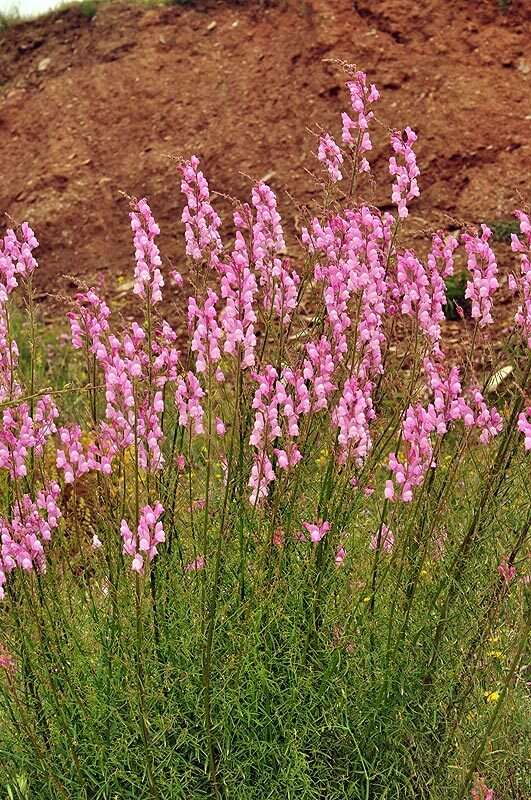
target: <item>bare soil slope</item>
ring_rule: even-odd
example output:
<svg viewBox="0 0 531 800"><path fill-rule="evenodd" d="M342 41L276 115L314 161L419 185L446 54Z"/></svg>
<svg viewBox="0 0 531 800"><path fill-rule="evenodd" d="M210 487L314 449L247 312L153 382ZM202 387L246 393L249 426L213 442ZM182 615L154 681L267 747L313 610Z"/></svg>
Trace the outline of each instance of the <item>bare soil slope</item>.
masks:
<svg viewBox="0 0 531 800"><path fill-rule="evenodd" d="M504 15L495 0L286 0L276 5L213 3L202 9L181 6L149 8L115 2L101 8L91 20L75 9L11 28L0 35L0 211L19 221L29 219L41 242L39 283L43 297L70 291L65 275L105 275L109 286L130 273L132 256L125 194L148 197L162 229L162 251L177 263L181 255L179 182L171 156L199 154L212 187L238 198L246 198L252 179L267 175L279 194L282 213L293 228L298 212L284 190L304 204L317 189L305 168L314 169L315 132L320 124L339 131L339 113L346 103L340 68L328 59L345 59L363 68L382 91L373 155L378 189L368 187L369 200L383 206L388 203L387 128L411 125L417 132L422 196L413 211L419 224L447 224L450 217L471 222L509 216L515 206L531 199L531 18L527 0L514 0ZM219 210L230 223L230 202L220 197Z"/></svg>

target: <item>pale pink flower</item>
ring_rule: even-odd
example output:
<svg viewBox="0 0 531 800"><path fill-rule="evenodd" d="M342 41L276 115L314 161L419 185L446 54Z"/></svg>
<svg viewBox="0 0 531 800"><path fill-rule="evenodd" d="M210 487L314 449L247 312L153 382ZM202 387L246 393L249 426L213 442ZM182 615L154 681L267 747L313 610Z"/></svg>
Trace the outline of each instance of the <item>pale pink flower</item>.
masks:
<svg viewBox="0 0 531 800"><path fill-rule="evenodd" d="M205 558L201 555L196 557L193 561L185 565L184 570L187 573L194 572L202 570L205 566L206 562Z"/></svg>
<svg viewBox="0 0 531 800"><path fill-rule="evenodd" d="M335 556L335 563L336 567L340 567L343 563L346 556L346 551L344 547L340 546L337 550Z"/></svg>
<svg viewBox="0 0 531 800"><path fill-rule="evenodd" d="M343 156L339 147L333 138L328 132L320 137L318 151L318 160L323 163L327 171L332 182L337 182L342 180L342 174L340 168L343 162Z"/></svg>
<svg viewBox="0 0 531 800"><path fill-rule="evenodd" d="M307 530L310 535L310 539L312 543L318 543L326 534L332 528L329 522L320 520L316 523L312 523L304 522L303 527Z"/></svg>
<svg viewBox="0 0 531 800"><path fill-rule="evenodd" d="M183 278L180 272L176 270L171 270L169 274L172 281L175 286L180 288L183 284Z"/></svg>
<svg viewBox="0 0 531 800"><path fill-rule="evenodd" d="M519 431L523 434L524 438L524 445L525 449L531 451L531 406L520 413L518 417L517 426Z"/></svg>

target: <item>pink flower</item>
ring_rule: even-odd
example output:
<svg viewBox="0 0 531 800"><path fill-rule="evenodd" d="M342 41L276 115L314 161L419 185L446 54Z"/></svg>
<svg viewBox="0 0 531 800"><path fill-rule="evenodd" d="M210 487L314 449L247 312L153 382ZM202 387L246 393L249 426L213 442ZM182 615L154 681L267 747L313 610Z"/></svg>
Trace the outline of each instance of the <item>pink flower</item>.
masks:
<svg viewBox="0 0 531 800"><path fill-rule="evenodd" d="M348 458L352 456L357 466L361 466L372 446L372 442L369 429L370 422L376 417L373 407L371 394L373 385L369 382L363 384L354 376L345 381L342 394L338 403L332 413L331 422L340 429L337 437L340 448L339 461L344 464Z"/></svg>
<svg viewBox="0 0 531 800"><path fill-rule="evenodd" d="M37 492L35 500L28 494L22 494L12 506L9 520L0 518L0 600L4 597L4 586L8 574L17 568L30 572L34 570L41 574L46 573L46 561L44 547L51 539L53 530L57 528L61 514L57 503L60 493L60 486L55 482L47 485Z"/></svg>
<svg viewBox="0 0 531 800"><path fill-rule="evenodd" d="M187 426L189 422L193 423L194 433L199 434L204 433L204 426L203 422L204 412L200 402L205 394L197 378L194 373L188 372L186 376L178 378L175 397L175 401L179 415L179 424L182 426Z"/></svg>
<svg viewBox="0 0 531 800"><path fill-rule="evenodd" d="M183 278L180 272L176 270L173 270L169 273L172 280L172 281L176 287L182 287L183 283Z"/></svg>
<svg viewBox="0 0 531 800"><path fill-rule="evenodd" d="M491 313L492 303L492 297L499 285L497 278L497 266L494 254L488 243L491 236L491 231L486 225L482 225L482 236L464 234L463 239L468 257L467 267L473 278L467 282L465 297L472 301L472 318L477 320L481 328L493 322Z"/></svg>
<svg viewBox="0 0 531 800"><path fill-rule="evenodd" d="M75 296L76 311L69 312L67 316L70 322L72 346L76 349L82 349L85 344L89 346L90 350L94 353L100 362L107 356L106 338L109 330L110 309L92 288L85 292L79 293Z"/></svg>
<svg viewBox="0 0 531 800"><path fill-rule="evenodd" d="M249 266L249 257L246 242L241 230L237 230L234 248L229 262L222 265L221 294L226 301L226 306L222 313L222 320L221 325L225 335L224 352L234 355L241 349L243 356L241 364L243 368L254 366L255 360L254 350L256 345L255 326L257 318L253 305L257 289L256 279ZM240 218L235 214L235 220Z"/></svg>
<svg viewBox="0 0 531 800"><path fill-rule="evenodd" d="M207 289L207 296L203 307L199 306L193 296L188 298L188 321L189 327L192 332L191 350L196 353L196 369L198 373L207 373L209 368L216 365L221 357L220 345L223 333L218 323L216 304L219 298L211 289Z"/></svg>
<svg viewBox="0 0 531 800"><path fill-rule="evenodd" d="M525 449L531 451L531 406L520 413L518 417L517 426L519 431L523 434L524 438L524 445Z"/></svg>
<svg viewBox="0 0 531 800"><path fill-rule="evenodd" d="M394 476L394 481L397 487L401 487L401 498L403 502L411 502L413 498L413 488L422 484L426 473L433 463L433 448L431 437L437 426L437 416L434 408L431 404L427 410L419 405L408 407L402 427L402 439L404 443L404 454L402 459L398 458L395 452L389 454L389 467Z"/></svg>
<svg viewBox="0 0 531 800"><path fill-rule="evenodd" d="M135 258L136 262L133 292L141 297L146 297L146 289L151 303L159 303L162 299L161 289L164 283L160 269L162 263L158 247L155 243L155 237L161 232L154 219L146 199L145 198L133 204L133 210L130 214L131 224L134 235Z"/></svg>
<svg viewBox="0 0 531 800"><path fill-rule="evenodd" d="M4 646L0 645L0 668L8 672L14 672L16 667L16 663L13 657L9 652Z"/></svg>
<svg viewBox="0 0 531 800"><path fill-rule="evenodd" d="M318 160L325 165L332 182L337 182L343 179L340 167L343 162L343 156L339 147L333 138L328 132L320 137L318 151Z"/></svg>
<svg viewBox="0 0 531 800"><path fill-rule="evenodd" d="M335 565L338 567L342 565L344 560L346 556L346 551L344 547L340 546L337 550L335 556Z"/></svg>
<svg viewBox="0 0 531 800"><path fill-rule="evenodd" d="M282 549L284 545L284 533L282 528L278 528L273 532L272 542L275 547Z"/></svg>
<svg viewBox="0 0 531 800"><path fill-rule="evenodd" d="M488 788L483 778L479 775L475 773L473 786L471 792L471 800L495 800L494 790Z"/></svg>
<svg viewBox="0 0 531 800"><path fill-rule="evenodd" d="M0 303L5 304L9 294L19 285L15 275L29 277L37 266L37 262L31 252L38 247L38 242L31 228L25 222L20 226L21 241L13 229L8 229L3 239L0 238Z"/></svg>
<svg viewBox="0 0 531 800"><path fill-rule="evenodd" d="M392 500L394 497L394 485L392 481L393 480L387 480L385 486L384 497L389 500Z"/></svg>
<svg viewBox="0 0 531 800"><path fill-rule="evenodd" d="M267 310L271 309L284 325L288 324L297 303L300 278L296 271L290 268L289 260L281 258L286 249L280 215L277 210L276 196L269 186L262 182L255 186L252 191L252 202L256 212L256 219L252 227L252 255L259 282L264 291L263 305ZM238 214L238 220L250 227L252 219L250 209L246 213L248 218L245 222L242 215Z"/></svg>
<svg viewBox="0 0 531 800"><path fill-rule="evenodd" d="M324 521L319 521L316 523L312 523L304 522L303 527L307 530L310 535L310 539L312 543L318 543L326 534L331 528L330 522Z"/></svg>
<svg viewBox="0 0 531 800"><path fill-rule="evenodd" d="M437 233L432 239L432 249L429 255L427 268L420 262L412 251L407 250L397 255L395 297L400 300L400 309L403 314L416 318L420 328L431 343L434 355L441 356L439 341L441 336L440 322L444 319L444 306L446 302L446 290L444 280L453 273L453 253L459 242L452 236L446 244Z"/></svg>
<svg viewBox="0 0 531 800"><path fill-rule="evenodd" d="M219 257L223 249L219 231L221 220L211 205L208 184L203 174L199 169L199 159L193 155L190 160L182 165L181 170L182 176L181 189L187 200L187 204L182 213L182 221L185 226L186 254L196 261L204 260L213 267L217 268L219 264Z"/></svg>
<svg viewBox="0 0 531 800"><path fill-rule="evenodd" d="M389 160L389 173L396 178L393 184L392 200L398 207L399 218L404 220L408 215L408 202L420 195L417 180L420 172L417 166L415 153L412 146L418 137L410 127L406 127L404 133L395 130L391 137L391 144L396 155L401 160L401 164L394 155Z"/></svg>
<svg viewBox="0 0 531 800"><path fill-rule="evenodd" d="M91 467L84 448L81 442L81 429L79 425L75 425L70 428L60 428L59 435L63 448L57 450L56 457L56 465L57 469L63 470L65 483L72 483L80 477L90 471Z"/></svg>
<svg viewBox="0 0 531 800"><path fill-rule="evenodd" d="M379 533L378 532L371 537L370 548L372 551L376 551L380 547L383 552L387 553L391 552L394 546L395 540L393 532L384 524L383 524Z"/></svg>
<svg viewBox="0 0 531 800"><path fill-rule="evenodd" d="M131 569L140 574L144 574L144 554L150 563L157 554L157 545L165 541L165 536L161 520L164 509L159 501L153 506L147 505L140 510L140 516L136 534L131 531L126 521L122 520L120 529L123 542L123 553L133 558Z"/></svg>
<svg viewBox="0 0 531 800"><path fill-rule="evenodd" d="M202 570L205 566L206 562L205 558L202 556L198 556L191 562L185 565L184 570L187 573L198 571Z"/></svg>
<svg viewBox="0 0 531 800"><path fill-rule="evenodd" d="M372 143L368 132L369 122L374 116L373 112L368 110L369 105L379 100L379 93L374 84L368 87L365 73L358 71L347 84L350 94L352 109L358 119L353 119L346 113L342 113L342 139L344 143L352 147L356 146L358 158L367 151L372 150ZM369 172L369 164L366 158L362 158L359 166L360 172ZM356 142L352 134L351 130L358 130Z"/></svg>
<svg viewBox="0 0 531 800"><path fill-rule="evenodd" d="M331 380L336 366L332 354L332 348L328 339L323 336L317 341L312 341L306 344L306 350L307 356L304 361L303 374L304 380L310 383L312 410L317 411L327 408L329 398L336 387L332 380Z"/></svg>
<svg viewBox="0 0 531 800"><path fill-rule="evenodd" d="M225 425L220 417L216 417L215 423L215 427L217 435L221 437L225 434L226 430Z"/></svg>
<svg viewBox="0 0 531 800"><path fill-rule="evenodd" d="M522 242L514 233L511 238L511 247L514 252L521 254L521 270L518 279L513 278L514 288L518 289L520 302L515 317L515 321L528 345L531 349L531 223L529 216L520 211L516 211L515 215L519 221L521 234L526 239Z"/></svg>
<svg viewBox="0 0 531 800"><path fill-rule="evenodd" d="M102 547L102 543L98 536L95 533L92 538L92 545L91 545L93 549L98 549Z"/></svg>
<svg viewBox="0 0 531 800"><path fill-rule="evenodd" d="M503 559L498 568L498 572L506 584L510 584L516 576L516 569L513 565L508 563L507 559Z"/></svg>

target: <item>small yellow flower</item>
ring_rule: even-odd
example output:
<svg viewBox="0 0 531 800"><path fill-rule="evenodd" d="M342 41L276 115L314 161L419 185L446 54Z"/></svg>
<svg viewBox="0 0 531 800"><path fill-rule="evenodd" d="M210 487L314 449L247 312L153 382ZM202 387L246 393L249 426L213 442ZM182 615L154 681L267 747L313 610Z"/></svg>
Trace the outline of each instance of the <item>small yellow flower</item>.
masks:
<svg viewBox="0 0 531 800"><path fill-rule="evenodd" d="M368 603L370 600L370 596L367 596L363 598L363 602L366 603Z"/></svg>
<svg viewBox="0 0 531 800"><path fill-rule="evenodd" d="M488 642L492 644L494 644L498 642L499 640L499 636L491 636L488 638Z"/></svg>
<svg viewBox="0 0 531 800"><path fill-rule="evenodd" d="M504 656L503 655L502 651L498 650L493 650L488 652L487 651L487 656L491 658L500 659Z"/></svg>
<svg viewBox="0 0 531 800"><path fill-rule="evenodd" d="M485 698L488 703L495 703L499 700L500 696L500 692L498 691L491 691L493 692L486 691L484 694Z"/></svg>

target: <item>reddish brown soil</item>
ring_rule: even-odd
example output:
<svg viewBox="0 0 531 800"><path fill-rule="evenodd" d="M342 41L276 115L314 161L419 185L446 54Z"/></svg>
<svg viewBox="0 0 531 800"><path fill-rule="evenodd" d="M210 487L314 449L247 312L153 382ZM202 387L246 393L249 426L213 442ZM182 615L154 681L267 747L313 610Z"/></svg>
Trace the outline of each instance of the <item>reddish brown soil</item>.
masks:
<svg viewBox="0 0 531 800"><path fill-rule="evenodd" d="M300 203L310 202L317 186L305 169L314 169L315 132L320 124L338 133L340 112L346 105L340 68L328 59L340 58L358 64L381 89L373 161L377 189L367 188L367 198L383 207L389 202L387 128L411 125L417 132L422 196L412 210L409 233L429 225L450 225L450 218L475 222L509 216L514 208L531 199L531 23L528 0L514 0L505 15L495 0L279 0L277 5L212 3L205 9L178 6L153 8L116 3L101 7L91 20L76 9L10 28L0 36L0 209L19 222L27 218L41 239L39 285L42 296L72 291L64 275L79 275L90 281L97 272L105 274L110 289L118 276L131 276L132 255L125 194L148 197L162 229L161 246L164 254L178 264L182 259L179 182L172 156L199 154L212 188L246 199L252 180L266 175L279 196L281 210L292 230L299 214L286 189ZM230 202L220 197L219 212L230 223Z"/></svg>

